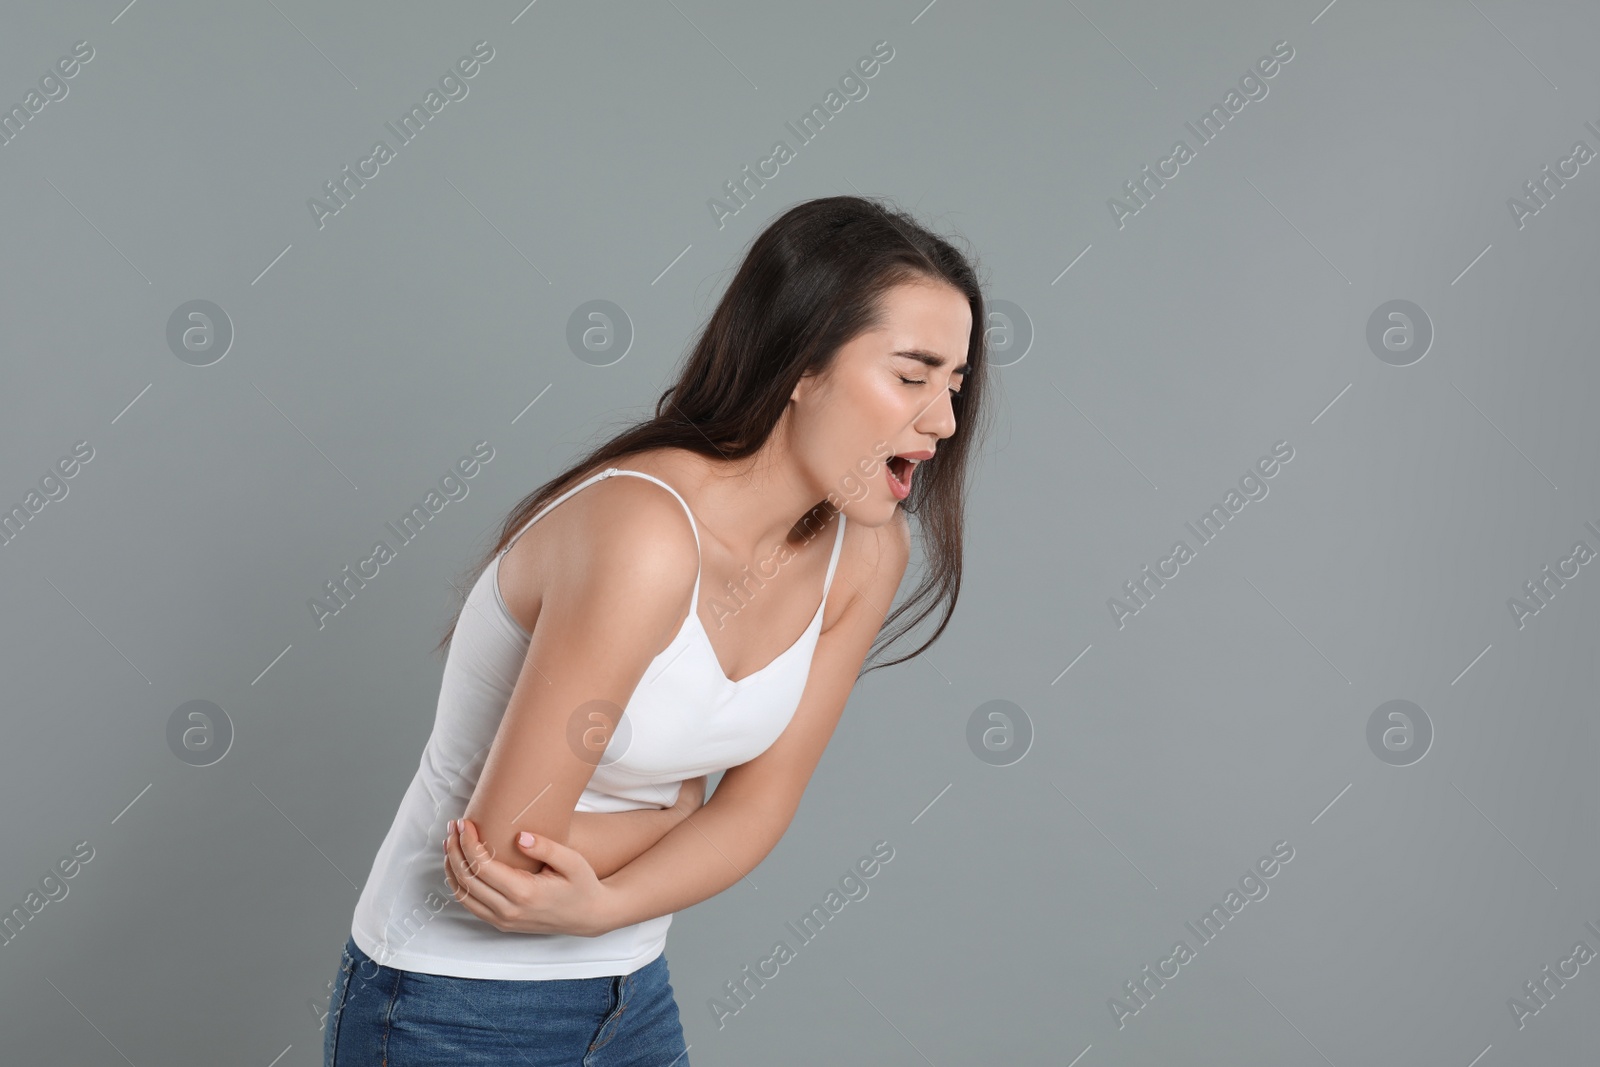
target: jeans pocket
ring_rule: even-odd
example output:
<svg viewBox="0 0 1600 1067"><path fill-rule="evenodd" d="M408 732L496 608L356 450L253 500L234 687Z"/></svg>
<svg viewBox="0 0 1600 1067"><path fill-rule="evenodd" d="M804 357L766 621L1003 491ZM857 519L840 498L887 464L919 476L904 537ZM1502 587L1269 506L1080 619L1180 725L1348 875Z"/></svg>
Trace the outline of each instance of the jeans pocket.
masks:
<svg viewBox="0 0 1600 1067"><path fill-rule="evenodd" d="M340 965L330 997L328 1011L324 1021L323 1043L324 1067L335 1067L339 1024L348 994L349 984L355 964L347 946L342 950Z"/></svg>
<svg viewBox="0 0 1600 1067"><path fill-rule="evenodd" d="M616 1034L621 1024L621 1018L628 1005L631 975L621 975L608 978L611 997L611 1008L602 1021L588 1047L588 1052L593 1053L607 1044Z"/></svg>

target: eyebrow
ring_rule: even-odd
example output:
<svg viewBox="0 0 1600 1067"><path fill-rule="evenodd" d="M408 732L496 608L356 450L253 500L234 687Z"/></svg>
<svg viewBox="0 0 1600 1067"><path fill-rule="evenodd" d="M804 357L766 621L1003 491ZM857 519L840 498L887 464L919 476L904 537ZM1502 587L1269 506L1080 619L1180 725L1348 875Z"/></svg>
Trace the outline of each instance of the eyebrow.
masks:
<svg viewBox="0 0 1600 1067"><path fill-rule="evenodd" d="M896 350L892 355L914 359L931 368L940 368L945 366L949 361L944 357L932 352L918 349ZM964 375L968 373L969 364L965 362L955 368L951 373Z"/></svg>

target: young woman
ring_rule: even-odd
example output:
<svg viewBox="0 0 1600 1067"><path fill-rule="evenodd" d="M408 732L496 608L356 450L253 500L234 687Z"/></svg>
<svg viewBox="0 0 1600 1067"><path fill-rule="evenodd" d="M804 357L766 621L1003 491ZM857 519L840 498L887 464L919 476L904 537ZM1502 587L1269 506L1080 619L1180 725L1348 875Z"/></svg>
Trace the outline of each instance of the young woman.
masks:
<svg viewBox="0 0 1600 1067"><path fill-rule="evenodd" d="M860 197L831 197L792 207L757 238L655 416L615 436L520 502L504 525L452 626L433 732L359 899L325 1022L325 1064L335 1067L536 1063L689 1067L663 947L672 914L723 891L760 863L787 829L870 650L887 622L912 615L885 645L945 605L935 634L902 661L925 650L947 625L959 590L966 469L983 407L984 299L969 260L907 216ZM918 515L929 569L914 593L886 618L910 556L909 512ZM707 774L724 772L712 797L703 801Z"/></svg>

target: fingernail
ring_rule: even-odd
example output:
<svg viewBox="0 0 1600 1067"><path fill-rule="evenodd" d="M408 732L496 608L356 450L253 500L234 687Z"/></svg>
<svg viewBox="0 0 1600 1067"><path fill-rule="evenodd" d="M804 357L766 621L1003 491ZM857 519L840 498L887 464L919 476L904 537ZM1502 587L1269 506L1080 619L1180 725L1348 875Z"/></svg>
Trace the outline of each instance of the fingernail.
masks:
<svg viewBox="0 0 1600 1067"><path fill-rule="evenodd" d="M525 847L533 845L534 841L534 837L531 833L524 831L519 834L518 840L521 845Z"/></svg>

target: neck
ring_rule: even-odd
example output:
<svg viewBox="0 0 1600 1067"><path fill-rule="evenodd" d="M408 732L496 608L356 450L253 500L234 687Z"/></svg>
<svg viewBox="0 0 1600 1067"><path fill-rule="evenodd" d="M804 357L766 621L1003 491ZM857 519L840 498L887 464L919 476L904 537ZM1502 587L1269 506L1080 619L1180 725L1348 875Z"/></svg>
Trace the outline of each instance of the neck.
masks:
<svg viewBox="0 0 1600 1067"><path fill-rule="evenodd" d="M698 479L696 514L734 560L757 560L771 555L781 544L794 549L810 540L832 516L834 508L823 501L827 493L812 484L775 435L755 455L737 460L722 460L712 457L699 457L702 473Z"/></svg>

